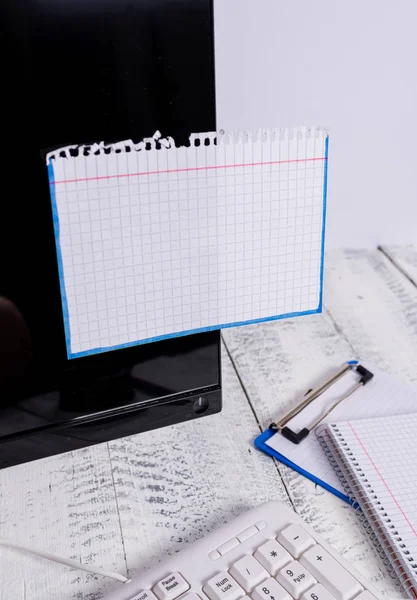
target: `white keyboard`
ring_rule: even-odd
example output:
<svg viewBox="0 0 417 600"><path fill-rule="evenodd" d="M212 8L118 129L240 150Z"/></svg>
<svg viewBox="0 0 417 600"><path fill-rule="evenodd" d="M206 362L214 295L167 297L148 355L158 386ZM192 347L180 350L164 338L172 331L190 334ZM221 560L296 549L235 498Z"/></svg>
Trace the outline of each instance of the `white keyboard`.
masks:
<svg viewBox="0 0 417 600"><path fill-rule="evenodd" d="M381 599L381 595L356 571L293 512L283 504L276 502L268 502L244 514L181 551L107 596L105 600L289 600L370 600Z"/></svg>

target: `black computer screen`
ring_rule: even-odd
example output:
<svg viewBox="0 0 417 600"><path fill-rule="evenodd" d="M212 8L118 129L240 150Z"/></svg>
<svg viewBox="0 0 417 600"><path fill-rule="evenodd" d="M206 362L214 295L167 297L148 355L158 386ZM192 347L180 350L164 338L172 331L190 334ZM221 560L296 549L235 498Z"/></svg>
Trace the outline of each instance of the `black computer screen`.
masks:
<svg viewBox="0 0 417 600"><path fill-rule="evenodd" d="M3 364L21 380L21 372L29 373L29 393L55 387L64 370L72 369L96 369L110 360L105 355L72 360L67 359L45 152L66 145L130 139L137 141L154 134L156 129L182 143L190 133L215 130L215 102L212 0L20 0L5 0L2 7L2 108L3 124L1 170L2 181L0 226L1 252L0 296L7 299L19 313L13 314L6 305L7 317L1 320ZM213 335L209 333L163 341L161 348L172 355L185 349L213 343ZM146 356L147 349L137 347L129 350L113 351L111 361L122 364L125 356ZM158 344L153 344L152 355L158 356ZM4 352L15 357L8 364ZM206 379L218 377L207 371ZM203 378L201 384L214 383Z"/></svg>

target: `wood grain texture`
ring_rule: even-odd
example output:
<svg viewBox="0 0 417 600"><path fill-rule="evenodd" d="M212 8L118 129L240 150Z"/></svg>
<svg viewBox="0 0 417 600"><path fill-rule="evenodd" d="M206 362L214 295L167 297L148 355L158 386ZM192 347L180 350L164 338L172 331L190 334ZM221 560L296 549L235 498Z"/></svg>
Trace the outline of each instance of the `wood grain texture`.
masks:
<svg viewBox="0 0 417 600"><path fill-rule="evenodd" d="M16 541L84 563L93 563L122 573L126 571L121 532L107 446L104 444L0 471L0 537ZM102 596L109 581L101 577L67 568L16 550L0 547L0 600L88 600Z"/></svg>
<svg viewBox="0 0 417 600"><path fill-rule="evenodd" d="M417 312L417 290L380 251L376 250L359 252L339 251L328 253L326 260L325 289L325 309L323 314L304 318L223 331L223 336L258 418L264 427L293 404L322 377L350 358L357 358L368 361L396 374L407 382L417 384L417 372L415 368L417 354L416 318ZM350 507L288 468L279 466L296 511L382 590L398 596L372 546L362 533Z"/></svg>
<svg viewBox="0 0 417 600"><path fill-rule="evenodd" d="M413 284L417 287L417 245L393 246L394 245L386 246L385 245L380 248L406 276L409 278Z"/></svg>
<svg viewBox="0 0 417 600"><path fill-rule="evenodd" d="M364 361L368 361L397 376L407 383L417 387L417 289L395 266L381 251L349 251L329 253L327 260L325 290L325 305L341 333L351 344L355 354Z"/></svg>
<svg viewBox="0 0 417 600"><path fill-rule="evenodd" d="M289 503L288 497L273 460L254 450L253 439L259 432L259 428L227 355L224 351L222 356L224 409L221 414L190 422L109 443L129 577L134 575L170 554L179 550L186 544L195 540L244 511L269 499L275 499Z"/></svg>
<svg viewBox="0 0 417 600"><path fill-rule="evenodd" d="M22 542L85 563L93 563L118 572L133 574L197 538L246 509L269 499L277 499L288 503L288 498L274 462L266 456L260 456L253 448L253 437L258 434L259 428L227 355L223 353L224 410L221 414L55 457L0 471L0 537ZM17 551L0 547L0 600L95 600L121 584L48 562Z"/></svg>

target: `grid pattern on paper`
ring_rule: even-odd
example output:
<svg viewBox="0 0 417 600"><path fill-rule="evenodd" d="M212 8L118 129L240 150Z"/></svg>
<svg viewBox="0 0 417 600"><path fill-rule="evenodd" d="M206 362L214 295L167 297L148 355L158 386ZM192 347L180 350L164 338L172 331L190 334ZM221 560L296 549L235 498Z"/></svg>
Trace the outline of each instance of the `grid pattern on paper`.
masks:
<svg viewBox="0 0 417 600"><path fill-rule="evenodd" d="M217 146L208 148L204 157L201 149L188 148L176 158L177 150L132 152L126 157L119 154L54 159L51 187L59 221L59 251L62 257L61 288L64 283L68 314L66 321L69 357L190 332L317 310L320 302L324 206L325 138L321 137L315 143L314 156L307 159L298 140L296 158L288 150L284 160L270 161L272 142L262 143L260 160L247 161L247 149L243 164L237 155L227 162ZM174 168L166 168L166 153L175 161ZM229 158L237 145L232 143L227 150Z"/></svg>
<svg viewBox="0 0 417 600"><path fill-rule="evenodd" d="M417 584L417 568L413 567L417 562L417 463L415 459L415 433L417 425L417 414L387 417L338 423L332 427L342 435L335 438L339 445L342 440L347 444L341 448L343 453L352 452L351 458L362 470L358 475L356 485L360 486L362 493L369 497L368 501L374 512L373 522L381 518L388 536L393 539L401 556L408 552L406 562L413 575L413 581ZM399 535L392 535L392 531L397 531ZM401 538L401 542L397 542L397 538ZM395 527L390 529L391 524Z"/></svg>

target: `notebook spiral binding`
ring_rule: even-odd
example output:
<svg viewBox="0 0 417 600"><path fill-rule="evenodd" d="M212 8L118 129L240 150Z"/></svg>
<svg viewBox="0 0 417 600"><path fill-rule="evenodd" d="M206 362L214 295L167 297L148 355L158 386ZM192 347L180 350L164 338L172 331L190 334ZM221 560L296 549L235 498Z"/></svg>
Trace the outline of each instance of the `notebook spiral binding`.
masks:
<svg viewBox="0 0 417 600"><path fill-rule="evenodd" d="M328 129L321 127L295 127L291 128L262 129L226 132L221 129L217 132L192 133L189 137L189 142L185 147L193 146L198 147L217 145L268 143L316 138L323 138L328 136ZM69 158L85 156L127 152L172 149L177 147L172 137L162 137L160 132L156 131L153 137L143 139L138 143L128 140L107 144L104 141L87 145L70 145L46 153L46 162L60 158Z"/></svg>
<svg viewBox="0 0 417 600"><path fill-rule="evenodd" d="M410 577L410 573L417 578L417 562L410 553L391 520L385 508L372 488L355 457L337 427L331 424L324 424L316 430L317 438L326 456L337 475L346 494L349 498L362 528L373 544L389 576L394 580L400 591L412 598L417 598L415 583ZM344 447L349 463L334 443L329 433L330 427L335 435L340 438L340 445ZM360 476L363 487L355 485L354 472ZM387 536L386 528L393 537L399 546L393 547L392 540ZM372 503L363 495L364 487L371 496ZM401 551L402 560L398 557Z"/></svg>

